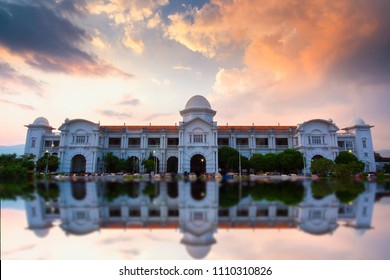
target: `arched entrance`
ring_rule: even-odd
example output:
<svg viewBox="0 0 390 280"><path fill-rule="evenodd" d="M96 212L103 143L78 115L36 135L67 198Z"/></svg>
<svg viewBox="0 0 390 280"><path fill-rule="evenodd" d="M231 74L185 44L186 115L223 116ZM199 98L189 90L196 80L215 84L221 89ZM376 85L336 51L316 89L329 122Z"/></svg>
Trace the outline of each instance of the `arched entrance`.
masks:
<svg viewBox="0 0 390 280"><path fill-rule="evenodd" d="M71 173L85 173L86 169L86 159L83 155L79 154L78 154L74 156L73 157L71 161Z"/></svg>
<svg viewBox="0 0 390 280"><path fill-rule="evenodd" d="M72 180L71 185L72 195L74 199L78 200L82 200L85 199L87 192L86 186L86 182L84 181L77 181L73 182Z"/></svg>
<svg viewBox="0 0 390 280"><path fill-rule="evenodd" d="M321 155L316 155L312 157L312 160L325 158Z"/></svg>
<svg viewBox="0 0 390 280"><path fill-rule="evenodd" d="M197 180L193 182L191 182L191 197L195 200L202 200L205 198L206 194L206 182L202 180Z"/></svg>
<svg viewBox="0 0 390 280"><path fill-rule="evenodd" d="M177 173L178 171L178 158L174 156L170 157L169 157L167 161L167 172L172 173Z"/></svg>
<svg viewBox="0 0 390 280"><path fill-rule="evenodd" d="M194 173L199 176L200 175L204 173L206 173L206 160L204 156L200 154L195 154L197 155L192 156L191 161L191 167L190 172L193 173Z"/></svg>

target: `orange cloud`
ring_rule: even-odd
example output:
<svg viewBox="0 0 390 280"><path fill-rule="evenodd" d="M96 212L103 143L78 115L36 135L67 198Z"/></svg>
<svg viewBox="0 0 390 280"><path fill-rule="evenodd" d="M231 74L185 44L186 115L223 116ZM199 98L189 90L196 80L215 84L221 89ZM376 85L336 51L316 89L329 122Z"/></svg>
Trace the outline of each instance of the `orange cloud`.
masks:
<svg viewBox="0 0 390 280"><path fill-rule="evenodd" d="M331 65L356 48L374 33L378 24L370 12L369 5L361 2L320 0L314 1L255 1L239 0L233 1L215 0L199 9L190 10L183 14L175 14L170 16L171 24L166 29L166 36L181 43L190 49L212 58L226 56L225 49L229 50L229 46L239 47L243 49L245 69L242 74L259 75L269 71L268 76L273 76L275 81L283 82L293 80L304 75L315 81L320 81ZM260 78L262 86L264 81Z"/></svg>

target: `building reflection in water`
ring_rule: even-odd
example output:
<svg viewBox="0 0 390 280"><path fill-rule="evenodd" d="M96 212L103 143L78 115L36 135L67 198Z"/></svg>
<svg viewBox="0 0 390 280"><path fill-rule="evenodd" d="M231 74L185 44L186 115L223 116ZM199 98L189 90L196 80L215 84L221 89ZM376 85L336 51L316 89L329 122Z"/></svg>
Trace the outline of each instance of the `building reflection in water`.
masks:
<svg viewBox="0 0 390 280"><path fill-rule="evenodd" d="M349 227L361 234L370 229L376 190L376 182L361 182L362 192L349 201L341 202L341 193L331 192L322 196L312 181L291 182L293 194L285 195L287 187L282 185L280 195L284 197L291 197L284 203L277 196L278 185L269 183L260 185L245 183L240 184L220 183L213 181L142 181L138 182L94 181L71 181L54 183L39 183L33 200L26 200L26 211L29 229L40 237L46 236L56 220L66 234L84 235L101 230L125 229L129 230L144 229L179 229L182 234L181 242L191 257L198 259L206 257L216 240L214 236L218 229L263 229L267 228L288 229L297 229L310 234L318 235L331 234L341 225ZM299 197L298 201L290 200ZM327 189L326 185L321 190Z"/></svg>

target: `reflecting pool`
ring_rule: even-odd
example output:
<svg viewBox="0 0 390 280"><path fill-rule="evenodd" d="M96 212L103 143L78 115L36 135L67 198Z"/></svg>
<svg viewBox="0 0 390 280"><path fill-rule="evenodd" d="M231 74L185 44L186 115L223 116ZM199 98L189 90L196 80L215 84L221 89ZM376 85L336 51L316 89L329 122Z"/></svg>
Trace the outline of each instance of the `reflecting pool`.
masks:
<svg viewBox="0 0 390 280"><path fill-rule="evenodd" d="M196 180L192 181L177 180L119 180L115 178L81 179L58 181L43 181L28 185L2 185L1 192L2 201L1 212L1 249L2 259L272 259L390 259L390 225L389 220L390 208L389 183L365 182L348 182L277 179L279 180L239 181L224 182Z"/></svg>

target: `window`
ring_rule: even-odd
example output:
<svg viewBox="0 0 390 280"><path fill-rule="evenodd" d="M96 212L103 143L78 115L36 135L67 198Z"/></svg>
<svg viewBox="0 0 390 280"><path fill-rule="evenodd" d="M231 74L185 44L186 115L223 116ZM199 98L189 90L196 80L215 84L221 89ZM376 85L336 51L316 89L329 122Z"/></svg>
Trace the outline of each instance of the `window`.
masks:
<svg viewBox="0 0 390 280"><path fill-rule="evenodd" d="M87 216L86 212L82 211L76 211L75 214L75 218L78 220L84 220L88 217Z"/></svg>
<svg viewBox="0 0 390 280"><path fill-rule="evenodd" d="M310 211L310 218L314 220L318 220L322 218L322 211L320 210L314 210Z"/></svg>
<svg viewBox="0 0 390 280"><path fill-rule="evenodd" d="M179 145L179 138L168 138L167 142L168 146L175 146Z"/></svg>
<svg viewBox="0 0 390 280"><path fill-rule="evenodd" d="M201 134L194 134L193 137L193 142L196 143L202 143L203 141L203 135Z"/></svg>
<svg viewBox="0 0 390 280"><path fill-rule="evenodd" d="M349 149L353 149L353 142L351 141L346 141L346 148Z"/></svg>
<svg viewBox="0 0 390 280"><path fill-rule="evenodd" d="M229 146L229 138L218 138L218 145L221 146Z"/></svg>
<svg viewBox="0 0 390 280"><path fill-rule="evenodd" d="M128 138L128 146L139 147L140 145L140 138Z"/></svg>
<svg viewBox="0 0 390 280"><path fill-rule="evenodd" d="M45 147L51 147L51 144L52 142L48 140L46 140L44 144Z"/></svg>
<svg viewBox="0 0 390 280"><path fill-rule="evenodd" d="M288 146L288 138L275 138L275 142L276 146Z"/></svg>
<svg viewBox="0 0 390 280"><path fill-rule="evenodd" d="M268 138L256 138L256 146L268 146Z"/></svg>
<svg viewBox="0 0 390 280"><path fill-rule="evenodd" d="M276 216L279 217L287 217L288 215L288 209L277 209L276 212Z"/></svg>
<svg viewBox="0 0 390 280"><path fill-rule="evenodd" d="M364 154L364 157L368 157L368 153L366 151Z"/></svg>
<svg viewBox="0 0 390 280"><path fill-rule="evenodd" d="M86 143L86 136L84 135L76 135L76 141L75 141L77 144Z"/></svg>
<svg viewBox="0 0 390 280"><path fill-rule="evenodd" d="M160 138L148 138L148 146L156 146L160 145Z"/></svg>
<svg viewBox="0 0 390 280"><path fill-rule="evenodd" d="M345 142L343 141L338 141L338 147L343 148L345 147Z"/></svg>
<svg viewBox="0 0 390 280"><path fill-rule="evenodd" d="M236 145L239 146L247 146L248 144L248 138L236 138Z"/></svg>
<svg viewBox="0 0 390 280"><path fill-rule="evenodd" d="M113 207L109 208L109 216L112 217L120 217L121 215L121 209L118 207Z"/></svg>
<svg viewBox="0 0 390 280"><path fill-rule="evenodd" d="M109 146L114 147L119 147L121 144L121 138L109 138Z"/></svg>
<svg viewBox="0 0 390 280"><path fill-rule="evenodd" d="M315 144L313 145L319 144L323 144L325 143L325 139L324 136L317 135L313 135L308 137L309 143L310 144Z"/></svg>
<svg viewBox="0 0 390 280"><path fill-rule="evenodd" d="M36 140L34 137L31 142L31 148L35 148L36 144Z"/></svg>
<svg viewBox="0 0 390 280"><path fill-rule="evenodd" d="M53 141L53 147L59 147L59 145L60 141L56 140L57 141Z"/></svg>
<svg viewBox="0 0 390 280"><path fill-rule="evenodd" d="M367 144L365 138L364 140L363 138L362 143L363 148L367 148Z"/></svg>
<svg viewBox="0 0 390 280"><path fill-rule="evenodd" d="M203 212L194 212L193 216L193 220L198 221L202 221L204 218Z"/></svg>
<svg viewBox="0 0 390 280"><path fill-rule="evenodd" d="M168 212L168 216L171 217L179 217L179 210L175 209L169 209Z"/></svg>

